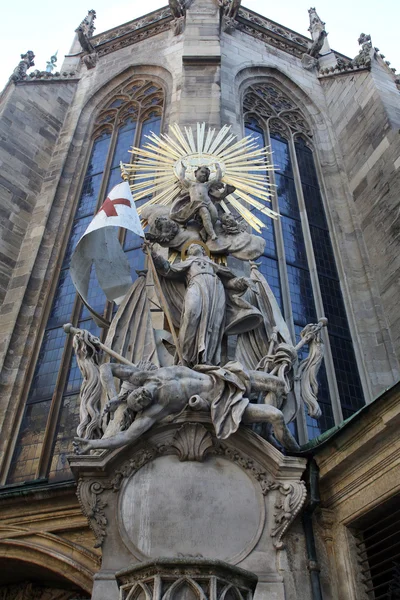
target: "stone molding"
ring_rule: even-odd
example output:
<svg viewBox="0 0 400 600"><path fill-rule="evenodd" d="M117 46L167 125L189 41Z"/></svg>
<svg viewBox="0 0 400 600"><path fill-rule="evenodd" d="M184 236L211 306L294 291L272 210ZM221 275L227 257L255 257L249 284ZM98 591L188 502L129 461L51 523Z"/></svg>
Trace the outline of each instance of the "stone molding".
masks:
<svg viewBox="0 0 400 600"><path fill-rule="evenodd" d="M161 558L154 561L147 561L136 566L121 570L115 574L120 590L120 599L136 597L136 593L148 600L180 600L182 592L190 590L190 597L194 597L200 600L214 600L226 598L235 598L242 600L252 600L257 583L257 576L250 572L230 565L220 560L191 559L191 558L180 559Z"/></svg>
<svg viewBox="0 0 400 600"><path fill-rule="evenodd" d="M73 472L79 470L80 474L78 482L77 495L81 507L97 540L95 547L101 547L107 535L108 520L106 514L108 500L102 496L104 492L118 493L121 489L124 481L132 476L145 465L159 456L176 455L180 461L203 461L208 453L216 454L234 463L247 472L250 477L259 484L263 496L276 491L273 517L275 522L270 533L276 550L284 547L283 538L287 530L305 503L307 494L305 484L295 476L291 478L289 473L285 473L284 480L279 477L280 467L277 474L267 469L260 468L256 461L249 457L248 452L238 448L233 449L230 443L221 442L200 423L188 422L179 427L168 442L154 445L147 441L127 460L117 470L113 470L113 476L106 476L104 472L107 460L117 454L104 451L97 457L69 457ZM98 477L92 476L94 465L99 459L103 464ZM85 462L91 476L85 477L81 472L86 471ZM274 449L277 454L282 456L280 452ZM255 434L251 435L263 441Z"/></svg>

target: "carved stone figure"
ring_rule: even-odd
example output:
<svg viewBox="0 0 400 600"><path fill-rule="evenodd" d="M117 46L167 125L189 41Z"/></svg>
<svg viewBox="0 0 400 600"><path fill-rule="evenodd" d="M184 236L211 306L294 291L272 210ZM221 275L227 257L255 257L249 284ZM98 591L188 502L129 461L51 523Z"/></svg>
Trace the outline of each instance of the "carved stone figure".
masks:
<svg viewBox="0 0 400 600"><path fill-rule="evenodd" d="M221 359L221 344L224 333L238 333L258 327L262 320L261 313L239 297L253 284L245 278L238 278L226 267L216 264L206 256L202 246L194 243L188 248L188 258L173 265L155 253L152 254L156 268L161 276L165 295L169 305L175 326L179 328L179 342L184 364L190 366L201 364L218 365ZM179 281L186 284L186 286L179 285Z"/></svg>
<svg viewBox="0 0 400 600"><path fill-rule="evenodd" d="M228 33L232 33L236 27L236 18L241 4L241 0L219 0L219 5L222 9L222 15L223 27L224 31Z"/></svg>
<svg viewBox="0 0 400 600"><path fill-rule="evenodd" d="M223 185L221 190L219 187L221 183L222 173L219 165L216 163L216 177L210 182L210 168L203 166L198 167L194 173L195 181L193 181L186 176L186 166L181 162L180 183L183 190L187 190L189 194L189 198L186 196L177 199L172 205L170 215L173 220L179 223L185 224L190 220L199 215L208 238L214 240L218 237L213 229L218 217L218 213L213 201L210 197L210 192L212 188L212 198L215 200L221 199L234 190L233 186L229 186L227 191Z"/></svg>
<svg viewBox="0 0 400 600"><path fill-rule="evenodd" d="M46 64L46 72L51 73L52 73L55 68L56 68L57 58L58 51L53 55L51 56L50 61L47 61Z"/></svg>
<svg viewBox="0 0 400 600"><path fill-rule="evenodd" d="M325 40L327 36L327 31L323 30L319 32L318 37L314 40L306 54L310 55L311 57L318 58L320 52L324 44Z"/></svg>
<svg viewBox="0 0 400 600"><path fill-rule="evenodd" d="M225 439L237 430L241 421L248 423L267 422L272 424L276 437L285 448L297 450L298 446L286 426L282 412L273 405L279 403L279 399L284 393L285 384L281 378L259 371L245 371L240 363L232 362L222 368L215 366L199 365L194 369L182 366L168 367L157 369L151 366L144 371L137 367L107 363L101 367L109 396L113 396L106 406L106 411L114 412L122 402L126 402L126 429L107 439L91 440L75 438L75 453L84 453L91 449L106 449L122 447L135 441L156 423L166 418L176 416L188 407L204 409L210 407L212 419L217 437ZM251 404L248 399L249 393L264 393L266 401L272 404ZM117 377L127 384L117 396L112 377Z"/></svg>
<svg viewBox="0 0 400 600"><path fill-rule="evenodd" d="M373 49L371 40L371 36L361 33L358 42L361 47L359 53L351 62L352 65L358 67L365 67L369 68L371 65L371 57L375 51Z"/></svg>
<svg viewBox="0 0 400 600"><path fill-rule="evenodd" d="M25 54L21 54L21 60L16 68L15 68L11 77L11 80L15 81L19 81L25 79L28 69L35 65L34 60L35 56L33 52L29 50Z"/></svg>
<svg viewBox="0 0 400 600"><path fill-rule="evenodd" d="M214 227L217 237L216 241L208 240L206 244L209 250L215 255L230 255L241 260L254 260L263 254L265 247L265 241L262 237L249 233L247 226L232 215L227 213L221 216ZM142 217L147 220L149 229L145 237L150 241L179 252L184 248L185 244L201 237L201 227L195 220L184 226L169 218L169 208L162 206L151 206L142 211Z"/></svg>
<svg viewBox="0 0 400 600"><path fill-rule="evenodd" d="M82 60L88 69L94 68L97 63L98 59L97 53L93 45L89 39L93 36L94 28L94 20L96 17L96 12L93 10L91 10L76 30L80 44L84 53Z"/></svg>
<svg viewBox="0 0 400 600"><path fill-rule="evenodd" d="M171 24L171 28L174 34L174 35L178 35L183 32L185 21L186 7L185 3L181 0L168 0L169 4L170 10L174 18Z"/></svg>

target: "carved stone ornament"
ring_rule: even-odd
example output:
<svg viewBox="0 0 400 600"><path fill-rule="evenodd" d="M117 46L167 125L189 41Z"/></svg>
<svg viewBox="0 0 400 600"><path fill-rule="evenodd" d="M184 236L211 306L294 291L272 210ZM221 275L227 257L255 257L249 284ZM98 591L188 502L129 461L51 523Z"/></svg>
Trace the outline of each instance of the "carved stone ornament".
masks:
<svg viewBox="0 0 400 600"><path fill-rule="evenodd" d="M107 500L102 499L102 495L106 490L117 494L121 489L122 485L125 480L132 477L137 471L160 456L171 455L177 455L180 461L196 461L201 462L205 459L206 455L211 453L225 458L242 468L260 486L262 495L266 496L272 492L276 493L274 516L275 524L271 532L275 548L280 550L283 546L282 539L286 531L301 509L306 499L306 488L303 481L282 482L273 478L267 471L262 469L250 458L241 452L216 439L205 426L199 423L187 422L177 429L170 442L142 448L131 458L124 462L120 468L115 471L113 477L99 480L80 478L78 484L77 495L83 512L88 519L89 524L97 539L96 547L101 547L107 534L108 521L105 510L108 505Z"/></svg>
<svg viewBox="0 0 400 600"><path fill-rule="evenodd" d="M33 52L30 50L25 53L26 54L21 54L21 59L22 59L14 70L12 75L10 79L15 82L20 81L26 79L28 69L35 65L34 60L35 56Z"/></svg>
<svg viewBox="0 0 400 600"><path fill-rule="evenodd" d="M202 425L191 423L186 423L179 428L174 436L171 446L171 449L176 450L180 461L195 461L202 462L209 451L214 448L214 445L212 437L209 431Z"/></svg>
<svg viewBox="0 0 400 600"><path fill-rule="evenodd" d="M257 582L257 576L252 573L218 560L210 560L184 557L183 560L163 558L154 561L150 561L119 571L116 575L117 583L123 590L124 598L142 598L148 600L181 600L185 598L196 600L221 600L225 599L246 600L252 600Z"/></svg>
<svg viewBox="0 0 400 600"><path fill-rule="evenodd" d="M84 600L88 596L79 594L79 592L69 590L65 590L53 587L43 586L36 583L24 582L25 583L12 584L4 586L0 586L0 600L80 600Z"/></svg>

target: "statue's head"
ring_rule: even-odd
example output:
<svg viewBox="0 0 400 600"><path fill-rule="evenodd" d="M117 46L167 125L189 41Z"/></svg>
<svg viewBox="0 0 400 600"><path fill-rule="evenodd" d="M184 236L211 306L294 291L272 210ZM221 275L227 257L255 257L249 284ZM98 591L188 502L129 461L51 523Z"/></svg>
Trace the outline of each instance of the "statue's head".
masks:
<svg viewBox="0 0 400 600"><path fill-rule="evenodd" d="M205 166L201 166L196 169L194 173L196 180L201 183L204 183L208 181L210 176L210 170L209 168Z"/></svg>
<svg viewBox="0 0 400 600"><path fill-rule="evenodd" d="M132 391L127 398L127 404L130 410L135 412L139 412L145 409L152 403L153 399L151 392L147 389L142 387Z"/></svg>
<svg viewBox="0 0 400 600"><path fill-rule="evenodd" d="M160 243L167 243L173 240L173 239L177 234L179 230L178 224L166 216L157 216L154 222L154 228L150 228L150 232L156 235L157 241ZM153 233L152 229L156 230Z"/></svg>
<svg viewBox="0 0 400 600"><path fill-rule="evenodd" d="M189 247L187 251L187 256L205 256L206 253L204 249L201 245L193 243Z"/></svg>

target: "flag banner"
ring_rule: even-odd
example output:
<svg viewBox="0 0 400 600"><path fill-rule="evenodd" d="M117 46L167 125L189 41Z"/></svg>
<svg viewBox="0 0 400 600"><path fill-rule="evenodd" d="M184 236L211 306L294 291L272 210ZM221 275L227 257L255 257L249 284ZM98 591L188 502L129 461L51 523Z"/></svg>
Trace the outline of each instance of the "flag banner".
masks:
<svg viewBox="0 0 400 600"><path fill-rule="evenodd" d="M99 316L90 306L88 298L90 275L93 267L100 286L108 300L120 304L133 282L128 260L118 239L118 229L122 227L143 238L144 236L140 221L131 193L128 182L123 182L113 188L97 213L78 242L72 257L70 270L73 283L85 304L95 316Z"/></svg>

